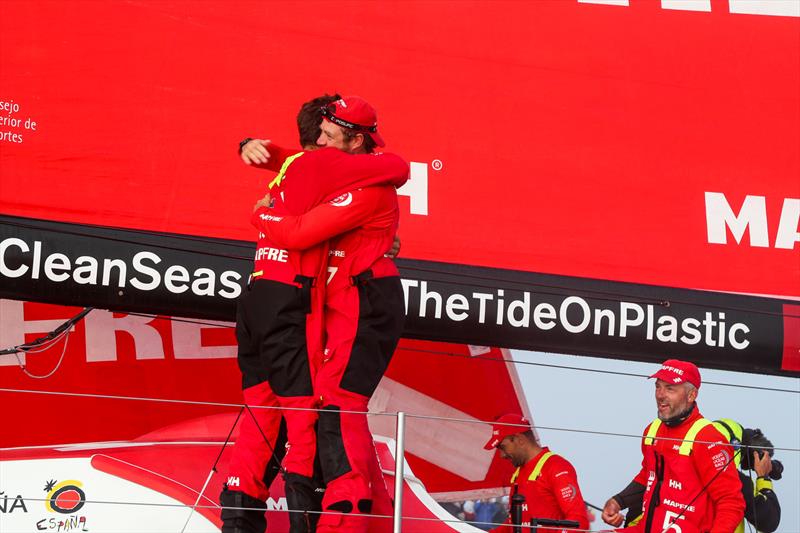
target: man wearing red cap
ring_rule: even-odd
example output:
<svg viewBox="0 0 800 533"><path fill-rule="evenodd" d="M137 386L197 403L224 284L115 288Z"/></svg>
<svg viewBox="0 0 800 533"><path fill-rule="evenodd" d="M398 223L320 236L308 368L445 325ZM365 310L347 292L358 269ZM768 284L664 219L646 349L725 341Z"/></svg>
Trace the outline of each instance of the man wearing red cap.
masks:
<svg viewBox="0 0 800 533"><path fill-rule="evenodd" d="M548 447L541 447L527 419L518 414L506 414L497 419L493 425L492 436L483 448L489 450L497 448L501 451L502 458L510 460L517 469L511 479L511 496L519 494L525 497L522 507L522 525L529 526L534 518L576 521L581 529L589 529L589 524L585 504L578 484L577 475L573 467L566 459L549 451ZM500 526L491 531L498 533L508 532L511 528ZM552 532L557 530L540 528L542 532ZM511 516L505 524L512 524Z"/></svg>
<svg viewBox="0 0 800 533"><path fill-rule="evenodd" d="M734 451L730 444L711 422L702 417L696 405L696 400L701 383L699 370L691 362L669 359L650 377L656 379L655 389L658 417L645 429L641 446L643 457L641 470L629 486L606 502L602 515L604 522L616 527L622 524L624 517L620 512L644 492L643 514L638 523L620 531L653 533L666 531L672 533L733 533L744 516L745 505L734 460Z"/></svg>

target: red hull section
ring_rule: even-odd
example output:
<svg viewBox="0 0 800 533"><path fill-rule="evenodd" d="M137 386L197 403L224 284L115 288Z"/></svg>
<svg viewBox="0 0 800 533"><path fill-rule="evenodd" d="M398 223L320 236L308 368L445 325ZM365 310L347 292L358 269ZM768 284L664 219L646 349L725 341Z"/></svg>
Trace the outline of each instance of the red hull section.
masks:
<svg viewBox="0 0 800 533"><path fill-rule="evenodd" d="M34 379L22 371L15 356L0 356L0 380L4 401L23 408L8 410L4 423L19 430L1 433L0 448L133 439L145 434L140 440L226 439L241 400L240 376L235 359L235 338L231 324L206 322L202 324L140 317L95 309L74 327L62 356L63 341L42 352L20 357L30 375L43 376L55 370L48 379ZM427 446L431 427L426 420L409 418L407 442L409 464L433 493L495 490L505 485L511 467L494 454L481 450L491 431L490 425L478 423L509 411L527 412L527 403L517 381L513 365L502 360L511 358L505 350L403 339L370 407L373 413L394 413L400 409L417 415L459 418L466 422L434 423L445 431L457 431L470 446L459 451ZM77 309L41 304L0 300L3 317L0 339L3 345L15 345L41 336L74 314ZM371 416L373 434L394 437L395 416ZM493 390L491 397L481 398L470 393L474 390Z"/></svg>
<svg viewBox="0 0 800 533"><path fill-rule="evenodd" d="M220 473L214 473L207 482L211 469L224 447L217 434L187 432L182 428L183 442L167 443L149 439L127 443L90 443L82 446L3 451L0 462L14 474L22 466L32 478L45 475L60 477L65 471L77 479L68 480L80 489L66 494L62 499L63 512L46 514L41 490L32 490L29 483L14 479L5 480L12 498L24 503L26 512L4 515L4 530L13 533L32 530L43 529L50 518L67 522L85 521L84 531L130 531L130 520L121 519L133 508L137 508L140 516L149 512L149 506L162 512L161 522L142 520L137 526L137 531L158 533L164 531L164 524L188 522L192 506L201 519L193 518L195 526L199 520L205 527L199 531L212 531L220 527L218 497L224 479ZM458 522L434 502L406 464L403 498L403 532L429 533L478 530ZM268 533L280 533L289 530L283 482L279 476L273 484L267 505ZM394 487L394 441L380 440L376 445L387 486ZM375 518L370 526L370 532L390 531L392 518ZM226 448L217 464L219 472L224 472L231 448ZM135 487L138 498L131 496L131 487ZM186 531L198 531L191 526ZM226 420L232 424L234 416Z"/></svg>

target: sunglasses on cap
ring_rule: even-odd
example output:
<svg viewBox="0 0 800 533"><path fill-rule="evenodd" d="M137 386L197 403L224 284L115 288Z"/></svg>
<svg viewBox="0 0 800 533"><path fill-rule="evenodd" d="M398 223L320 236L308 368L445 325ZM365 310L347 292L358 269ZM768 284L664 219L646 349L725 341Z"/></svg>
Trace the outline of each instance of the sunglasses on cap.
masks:
<svg viewBox="0 0 800 533"><path fill-rule="evenodd" d="M335 113L337 108L335 102L321 108L322 116L326 118L331 122L345 128L358 132L373 133L377 133L377 125L371 126L365 126L353 123L336 116Z"/></svg>

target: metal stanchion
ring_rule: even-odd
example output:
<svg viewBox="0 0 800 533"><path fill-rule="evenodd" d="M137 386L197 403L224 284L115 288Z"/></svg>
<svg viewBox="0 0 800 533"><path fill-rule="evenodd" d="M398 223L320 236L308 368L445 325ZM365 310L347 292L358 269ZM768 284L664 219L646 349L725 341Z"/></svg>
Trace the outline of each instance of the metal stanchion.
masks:
<svg viewBox="0 0 800 533"><path fill-rule="evenodd" d="M510 513L513 526L513 533L522 533L522 511L525 500L525 496L515 492L511 498ZM516 484L515 489L516 491Z"/></svg>
<svg viewBox="0 0 800 533"><path fill-rule="evenodd" d="M405 413L401 411L397 413L396 437L395 460L394 500L393 519L393 533L401 533L402 529L402 516L404 481L404 442L405 420Z"/></svg>

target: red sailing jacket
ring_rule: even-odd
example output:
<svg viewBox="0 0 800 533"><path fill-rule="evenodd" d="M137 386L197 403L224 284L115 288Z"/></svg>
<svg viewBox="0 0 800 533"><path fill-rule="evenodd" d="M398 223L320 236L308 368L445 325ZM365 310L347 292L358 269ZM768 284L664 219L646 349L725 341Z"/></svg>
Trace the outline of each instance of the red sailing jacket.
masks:
<svg viewBox="0 0 800 533"><path fill-rule="evenodd" d="M299 216L279 216L272 210L262 207L254 212L252 223L273 242L291 251L308 250L335 237L331 242L326 283L329 293L333 294L351 284L351 277L372 267L375 278L399 274L392 260L383 257L390 248L398 226L399 212L395 188L391 186L360 188L346 193Z"/></svg>
<svg viewBox="0 0 800 533"><path fill-rule="evenodd" d="M688 533L732 533L743 519L745 507L740 481L733 459L734 450L718 430L695 409L686 421L675 427L669 427L656 420L645 429L641 448L643 454L642 469L633 481L646 486L643 509L645 514L637 525L623 530L633 532L651 532Z"/></svg>
<svg viewBox="0 0 800 533"><path fill-rule="evenodd" d="M547 518L559 520L573 520L579 523L579 529L588 529L589 525L586 507L578 483L576 471L567 460L558 455L554 454L545 446L540 453L517 470L511 479L512 495L517 491L526 497L522 515L523 525L530 525L532 518ZM499 533L510 532L511 528L500 526L491 531ZM538 531L545 532L561 531L553 528L544 528L540 526ZM512 523L510 517L505 524Z"/></svg>
<svg viewBox="0 0 800 533"><path fill-rule="evenodd" d="M337 302L341 300L340 294L352 287L352 277L370 269L375 278L400 275L393 261L383 256L390 248L398 226L399 212L395 188L384 186L366 188L352 191L313 209L304 215L283 217L271 215L268 209L263 208L256 211L253 219L258 228L272 241L290 250L305 250L331 239L327 276L326 306L330 310L336 310L346 316L356 313L351 319L357 321L358 308L351 309L348 303L344 304L347 309L338 309ZM326 328L329 336L327 346L337 345L336 332L345 330L337 328Z"/></svg>
<svg viewBox="0 0 800 533"><path fill-rule="evenodd" d="M251 222L260 230L255 259L254 275L287 283L293 283L296 273L315 278L324 264L327 250L324 246L311 249L303 249L303 254L291 253L284 247L274 244L260 229L260 217L290 215L301 215L316 206L354 189L374 185L389 185L399 188L408 178L408 164L397 155L388 153L351 155L335 148L325 148L308 152L291 151L269 143L270 159L263 168L281 172L269 185L275 203L272 212L265 209L254 212ZM391 244L383 251L390 249Z"/></svg>
<svg viewBox="0 0 800 533"><path fill-rule="evenodd" d="M292 153L270 143L269 148L271 155L266 168L272 170L280 169L278 176L270 183L275 209L260 208L253 213L250 221L260 232L257 247L255 272L264 278L296 285L296 276L300 275L317 280L312 289L309 312L306 324L306 335L312 378L320 361L325 341L325 273L328 252L327 237L316 242L317 246L304 246L289 253L288 246L277 243L264 230L266 222L277 215L300 215L320 204L360 185L387 184L396 201L395 187L403 184L408 179L409 165L396 154L377 154L352 155L331 147L308 152ZM394 232L389 243L381 250L381 255L390 248Z"/></svg>

